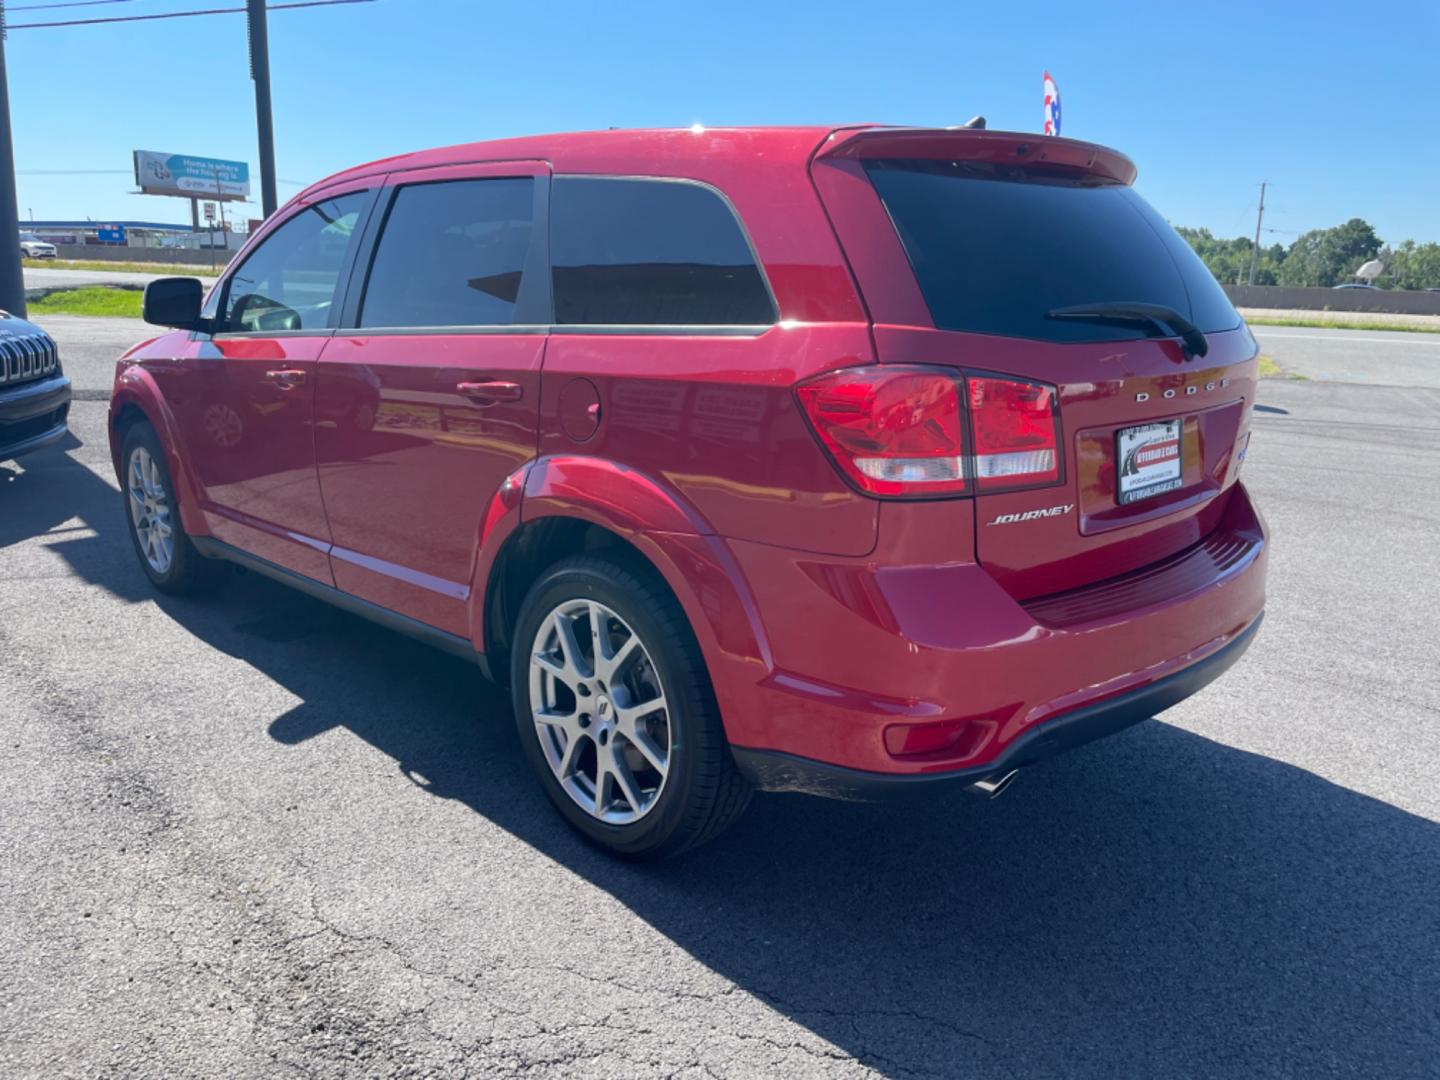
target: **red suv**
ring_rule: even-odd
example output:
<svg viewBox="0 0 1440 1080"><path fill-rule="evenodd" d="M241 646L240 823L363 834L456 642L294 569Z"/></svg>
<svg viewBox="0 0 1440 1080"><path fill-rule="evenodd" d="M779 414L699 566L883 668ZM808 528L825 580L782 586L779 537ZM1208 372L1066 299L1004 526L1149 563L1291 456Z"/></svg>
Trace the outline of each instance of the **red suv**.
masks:
<svg viewBox="0 0 1440 1080"><path fill-rule="evenodd" d="M114 457L141 566L161 590L192 588L216 558L238 563L470 659L511 686L521 740L551 800L586 837L628 857L668 855L712 837L740 814L753 788L856 797L942 779L994 793L1018 767L1151 716L1213 680L1247 648L1262 614L1266 531L1240 480L1257 374L1256 343L1203 264L1132 188L1133 163L1102 146L1016 133L867 127L597 132L476 144L385 159L316 183L266 223L207 298L191 279L156 281L146 293L146 319L177 329L133 349L119 362L110 415Z"/></svg>

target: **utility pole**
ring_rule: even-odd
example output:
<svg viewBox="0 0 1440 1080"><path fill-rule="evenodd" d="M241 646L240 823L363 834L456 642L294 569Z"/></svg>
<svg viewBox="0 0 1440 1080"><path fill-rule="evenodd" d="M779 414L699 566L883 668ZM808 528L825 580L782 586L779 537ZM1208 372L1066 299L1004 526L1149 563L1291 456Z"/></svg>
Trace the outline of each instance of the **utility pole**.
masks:
<svg viewBox="0 0 1440 1080"><path fill-rule="evenodd" d="M247 0L247 15L251 71L255 89L262 200L262 217L269 218L277 208L276 180L266 5L266 0Z"/></svg>
<svg viewBox="0 0 1440 1080"><path fill-rule="evenodd" d="M1251 286L1255 285L1255 280L1264 207L1264 199L1268 181L1260 183L1260 194L1254 242L1249 272L1248 283Z"/></svg>
<svg viewBox="0 0 1440 1080"><path fill-rule="evenodd" d="M0 0L0 308L24 319L27 311L19 235L18 193L16 185L4 47L6 35L4 1Z"/></svg>

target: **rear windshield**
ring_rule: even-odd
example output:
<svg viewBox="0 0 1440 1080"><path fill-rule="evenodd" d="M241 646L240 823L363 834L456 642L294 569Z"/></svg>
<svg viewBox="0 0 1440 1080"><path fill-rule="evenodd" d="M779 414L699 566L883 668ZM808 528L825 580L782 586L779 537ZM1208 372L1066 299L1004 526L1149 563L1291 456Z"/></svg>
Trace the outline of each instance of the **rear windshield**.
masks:
<svg viewBox="0 0 1440 1080"><path fill-rule="evenodd" d="M937 328L1064 342L1113 340L1146 337L1146 328L1047 318L1047 312L1059 307L1110 301L1138 301L1170 306L1208 333L1238 327L1240 318L1211 273L1167 223L1130 187L1090 177L1075 179L974 162L923 160L872 160L866 169L899 234Z"/></svg>

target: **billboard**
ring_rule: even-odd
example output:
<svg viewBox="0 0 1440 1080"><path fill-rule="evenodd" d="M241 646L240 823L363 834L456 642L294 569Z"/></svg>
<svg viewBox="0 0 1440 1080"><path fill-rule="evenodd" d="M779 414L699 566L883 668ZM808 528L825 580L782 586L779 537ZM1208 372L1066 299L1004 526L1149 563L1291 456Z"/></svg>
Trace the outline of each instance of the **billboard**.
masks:
<svg viewBox="0 0 1440 1080"><path fill-rule="evenodd" d="M142 193L193 198L199 197L227 201L245 201L250 193L248 163L176 154L137 150L133 152L136 182Z"/></svg>

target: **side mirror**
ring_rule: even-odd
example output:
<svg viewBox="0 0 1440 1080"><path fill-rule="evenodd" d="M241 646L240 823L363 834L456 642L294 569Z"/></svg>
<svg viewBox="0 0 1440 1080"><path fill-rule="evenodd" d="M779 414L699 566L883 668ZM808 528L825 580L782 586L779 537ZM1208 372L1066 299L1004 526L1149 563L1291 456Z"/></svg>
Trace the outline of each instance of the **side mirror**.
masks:
<svg viewBox="0 0 1440 1080"><path fill-rule="evenodd" d="M146 322L157 325L190 330L205 329L207 320L202 319L201 312L204 288L201 282L194 278L172 277L156 279L146 286L143 299L142 316Z"/></svg>

